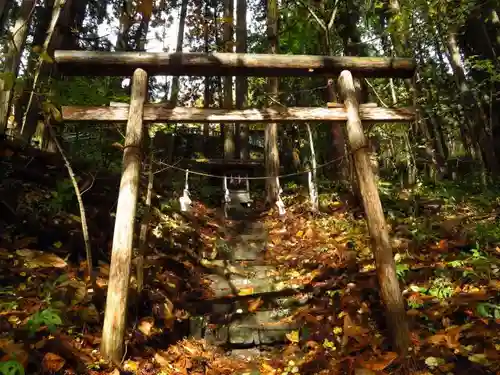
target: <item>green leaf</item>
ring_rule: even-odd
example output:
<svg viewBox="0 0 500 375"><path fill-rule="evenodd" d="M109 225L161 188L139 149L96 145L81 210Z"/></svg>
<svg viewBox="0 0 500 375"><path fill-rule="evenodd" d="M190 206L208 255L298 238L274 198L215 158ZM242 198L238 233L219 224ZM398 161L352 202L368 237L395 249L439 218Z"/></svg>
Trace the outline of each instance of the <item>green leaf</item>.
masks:
<svg viewBox="0 0 500 375"><path fill-rule="evenodd" d="M496 320L500 319L500 306L496 306L496 308L494 310L494 317Z"/></svg>
<svg viewBox="0 0 500 375"><path fill-rule="evenodd" d="M18 362L13 360L11 360L6 362L0 363L0 374L5 375L24 375L25 373L23 366Z"/></svg>
<svg viewBox="0 0 500 375"><path fill-rule="evenodd" d="M52 58L47 52L48 51L43 51L40 55L41 60L48 63L52 63L54 62Z"/></svg>
<svg viewBox="0 0 500 375"><path fill-rule="evenodd" d="M491 317L491 315L488 310L488 305L483 303L477 305L476 310L479 315L486 318Z"/></svg>
<svg viewBox="0 0 500 375"><path fill-rule="evenodd" d="M11 72L2 72L4 73L0 73L0 80L4 81L3 82L3 91L9 91L14 87L15 81L15 75Z"/></svg>
<svg viewBox="0 0 500 375"><path fill-rule="evenodd" d="M61 325L62 321L60 317L55 310L50 309L46 309L40 313L40 316L43 320L46 325Z"/></svg>

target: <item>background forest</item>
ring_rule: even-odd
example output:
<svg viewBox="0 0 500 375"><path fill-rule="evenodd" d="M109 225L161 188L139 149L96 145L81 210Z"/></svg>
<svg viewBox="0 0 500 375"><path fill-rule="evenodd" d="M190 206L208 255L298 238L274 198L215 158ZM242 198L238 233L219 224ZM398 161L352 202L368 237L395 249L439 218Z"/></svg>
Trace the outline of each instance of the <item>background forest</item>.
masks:
<svg viewBox="0 0 500 375"><path fill-rule="evenodd" d="M375 79L362 82L365 101L376 102L380 105L416 105L420 111L418 121L412 126L382 126L371 129L370 134L374 151L378 151L381 173L404 176L403 181L411 185L423 177L452 178L457 171L478 173L485 182L499 172L495 145L498 137L497 84L498 21L495 1L479 2L422 1L418 2L384 1L289 1L276 4L279 18L277 38L272 43L281 54L314 54L374 56L413 56L420 66L415 81ZM44 149L53 149L40 121L42 115L61 105L100 105L127 100L127 81L122 85L122 79L66 78L61 80L51 65L51 52L56 49L76 49L142 51L230 51L267 52L271 46L266 31L267 3L249 1L248 3L143 1L119 2L107 1L65 1L63 7L57 2L22 1L4 1L0 5L1 39L3 44L2 107L0 114L0 129L8 128L7 134L28 141L32 139ZM237 107L261 107L269 101L269 89L265 80L257 78L239 78L233 88L217 78L150 78L152 101L175 102L179 105L217 107L228 101ZM296 79L280 80L277 100L281 105L322 106L327 100L336 101L335 83L324 79ZM282 165L291 170L307 166L309 154L305 129L292 125L280 127ZM103 129L78 126L60 131L75 152L85 143L85 152L103 163ZM318 161L324 162L343 152L334 139L335 130L323 125L314 129Z"/></svg>
<svg viewBox="0 0 500 375"><path fill-rule="evenodd" d="M464 373L498 374L500 359L500 203L498 186L500 163L500 0L0 0L0 315L0 375L56 373L67 374L317 374ZM347 146L344 123L263 123L209 124L153 123L147 128L151 139L144 142L139 201L136 214L133 253L124 338L115 352L103 350L103 321L119 188L125 140L125 124L63 121L62 106L119 106L131 101L131 78L72 74L64 75L55 62L55 50L253 53L412 58L418 64L414 78L362 78L356 81L359 103L381 107L415 108L417 116L411 123L363 124L386 218L397 276L408 322L387 323L369 233L351 152ZM226 77L148 76L148 101L170 107L231 108L327 107L327 103L342 103L337 77ZM208 284L217 272L221 254L236 251L233 239L240 238L247 253L253 245L265 247L266 257L237 264L247 281L250 267L272 267L273 294L266 289L271 277L266 273L258 279L262 291L242 287L224 298L250 315L279 310L277 299L283 297L294 306L278 323L287 325L279 344L269 343L255 352L210 345L196 336L195 317L212 315L221 299ZM285 176L278 181L264 178L250 183L263 232L244 233L230 226L221 213L221 170L210 170L210 160L238 159L252 167L256 176ZM181 209L186 181L193 201L189 213ZM277 200L287 212L279 216L273 206ZM188 176L183 167L203 171ZM317 208L311 190L319 192ZM238 335L246 329L236 325Z"/></svg>

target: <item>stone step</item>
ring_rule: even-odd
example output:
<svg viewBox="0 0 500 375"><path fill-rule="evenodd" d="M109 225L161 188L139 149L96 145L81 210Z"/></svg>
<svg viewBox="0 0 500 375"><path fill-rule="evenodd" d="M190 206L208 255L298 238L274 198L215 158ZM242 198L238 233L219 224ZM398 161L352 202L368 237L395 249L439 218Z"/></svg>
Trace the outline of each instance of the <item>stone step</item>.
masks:
<svg viewBox="0 0 500 375"><path fill-rule="evenodd" d="M203 338L212 345L241 345L245 346L266 345L277 343L285 341L286 334L298 328L298 324L287 320L293 313L293 309L289 308L258 311L253 313L228 314L225 320L219 320L215 323L211 322L209 317L193 317L190 322L190 334L194 337L199 338Z"/></svg>
<svg viewBox="0 0 500 375"><path fill-rule="evenodd" d="M260 221L248 220L232 220L225 225L224 231L227 233L248 233L261 232L265 231L265 227L264 223Z"/></svg>
<svg viewBox="0 0 500 375"><path fill-rule="evenodd" d="M231 245L231 250L226 254L229 260L237 261L250 260L256 260L263 257L266 250L266 241L258 242L248 242L240 241L242 242L237 242Z"/></svg>
<svg viewBox="0 0 500 375"><path fill-rule="evenodd" d="M253 295L246 296L242 298L227 298L202 300L192 301L189 303L190 309L195 315L206 315L211 317L215 320L229 314L248 313L250 309L255 309L254 302L258 299L260 299L257 309L260 310L297 308L306 305L312 297L312 293L303 293L299 292L282 294L276 292L274 293L265 293L257 296Z"/></svg>
<svg viewBox="0 0 500 375"><path fill-rule="evenodd" d="M214 298L234 296L248 296L258 294L276 292L282 291L288 289L299 289L301 285L286 277L278 274L273 266L249 266L241 272L237 272L229 267L226 269L231 272L224 273L215 273L206 275L204 279L208 281L208 287L212 290Z"/></svg>

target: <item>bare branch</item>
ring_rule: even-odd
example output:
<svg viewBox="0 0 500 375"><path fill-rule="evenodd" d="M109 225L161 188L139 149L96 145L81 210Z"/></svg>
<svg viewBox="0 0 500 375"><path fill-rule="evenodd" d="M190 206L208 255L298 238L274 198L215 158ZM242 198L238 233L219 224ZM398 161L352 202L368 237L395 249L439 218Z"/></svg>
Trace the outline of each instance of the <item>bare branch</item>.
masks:
<svg viewBox="0 0 500 375"><path fill-rule="evenodd" d="M338 9L338 6L339 0L336 0L334 6L331 16L330 20L327 27L327 32L329 32L333 27Z"/></svg>
<svg viewBox="0 0 500 375"><path fill-rule="evenodd" d="M307 9L320 26L325 32L328 30L326 25L324 21L320 18L319 17L313 9L306 3L302 0L297 0L298 3Z"/></svg>

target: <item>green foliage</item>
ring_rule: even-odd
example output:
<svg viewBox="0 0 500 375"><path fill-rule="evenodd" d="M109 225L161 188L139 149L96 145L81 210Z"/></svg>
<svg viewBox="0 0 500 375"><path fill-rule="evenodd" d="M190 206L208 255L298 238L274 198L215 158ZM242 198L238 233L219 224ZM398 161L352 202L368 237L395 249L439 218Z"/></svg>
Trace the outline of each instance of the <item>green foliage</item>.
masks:
<svg viewBox="0 0 500 375"><path fill-rule="evenodd" d="M3 91L10 91L14 87L15 81L15 75L11 72L3 72L1 73L0 74L0 80L4 81L3 82Z"/></svg>
<svg viewBox="0 0 500 375"><path fill-rule="evenodd" d="M400 280L404 280L405 277L407 273L410 269L408 265L408 264L403 263L400 263L396 264L396 271L397 275Z"/></svg>
<svg viewBox="0 0 500 375"><path fill-rule="evenodd" d="M22 365L18 361L12 360L8 360L10 361L2 362L0 364L0 375L24 375L25 371Z"/></svg>
<svg viewBox="0 0 500 375"><path fill-rule="evenodd" d="M30 317L27 323L27 327L30 333L30 335L34 335L41 327L46 326L49 331L52 332L56 331L57 326L62 325L62 320L56 309L48 308L43 310L36 313Z"/></svg>
<svg viewBox="0 0 500 375"><path fill-rule="evenodd" d="M110 101L123 101L123 99L129 99L115 93L116 88L119 87L118 83L119 79L114 77L97 78L79 77L72 77L71 79L65 80L60 80L52 82L51 100L59 105L93 105L97 106L104 105L108 105Z"/></svg>
<svg viewBox="0 0 500 375"><path fill-rule="evenodd" d="M454 289L454 285L451 279L447 277L438 277L431 281L431 285L427 292L428 294L442 300L449 298L453 295Z"/></svg>
<svg viewBox="0 0 500 375"><path fill-rule="evenodd" d="M500 319L500 305L498 304L486 303L481 303L477 305L476 310L479 316L483 317L484 318L491 318L496 320Z"/></svg>
<svg viewBox="0 0 500 375"><path fill-rule="evenodd" d="M50 210L56 213L68 209L74 200L75 196L74 188L69 178L64 180L60 180L56 182L56 190L51 192L52 198L49 204Z"/></svg>
<svg viewBox="0 0 500 375"><path fill-rule="evenodd" d="M474 238L477 242L478 246L486 246L490 244L497 244L500 240L500 220L496 219L495 221L491 222L483 223L479 223L476 225L476 229L473 234Z"/></svg>

